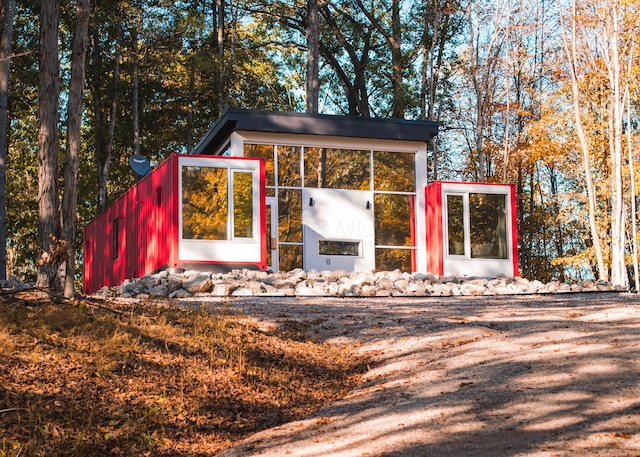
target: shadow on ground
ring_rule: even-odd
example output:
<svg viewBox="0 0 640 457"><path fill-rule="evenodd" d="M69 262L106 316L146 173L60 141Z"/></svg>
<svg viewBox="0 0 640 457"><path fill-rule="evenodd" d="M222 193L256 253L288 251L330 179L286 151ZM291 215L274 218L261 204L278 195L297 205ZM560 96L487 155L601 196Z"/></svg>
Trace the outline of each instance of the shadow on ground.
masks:
<svg viewBox="0 0 640 457"><path fill-rule="evenodd" d="M205 304L213 309L242 313L266 328L304 327L310 338L340 344L358 345L359 351L375 360L359 389L314 416L259 433L219 456L272 455L319 456L411 456L640 455L640 300L631 294L596 293L541 296L361 299L296 298L242 299Z"/></svg>

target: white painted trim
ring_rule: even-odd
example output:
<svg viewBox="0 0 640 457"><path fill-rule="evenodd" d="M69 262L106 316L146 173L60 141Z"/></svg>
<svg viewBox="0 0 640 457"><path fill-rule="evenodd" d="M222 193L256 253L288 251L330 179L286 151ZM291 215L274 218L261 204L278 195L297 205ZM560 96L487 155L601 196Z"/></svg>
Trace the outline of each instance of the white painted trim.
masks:
<svg viewBox="0 0 640 457"><path fill-rule="evenodd" d="M425 143L419 142L400 140L383 140L363 138L353 138L326 136L287 134L243 131L237 131L232 134L244 139L245 143L259 143L274 144L286 146L320 147L373 150L377 151L400 152L414 152L420 149L426 149ZM237 154L234 148L234 138L232 138L232 143L233 155Z"/></svg>
<svg viewBox="0 0 640 457"><path fill-rule="evenodd" d="M427 262L426 207L425 188L428 184L427 169L427 148L425 143L419 143L419 147L415 148L415 157L414 161L415 167L416 195L415 202L416 246L417 250L416 265L417 272L428 273Z"/></svg>
<svg viewBox="0 0 640 457"><path fill-rule="evenodd" d="M227 231L231 240L191 240L183 239L182 212L182 167L186 166L203 167L214 167L226 169L229 177L228 209L231 214L233 210L233 181L232 177L234 171L248 171L252 172L253 190L253 202L259 201L260 195L259 176L260 162L252 159L248 160L238 160L221 157L201 157L185 155L178 157L178 256L181 261L208 261L236 263L251 262L259 263L261 259L260 205L253 205L253 238L233 238L232 216L227 218Z"/></svg>

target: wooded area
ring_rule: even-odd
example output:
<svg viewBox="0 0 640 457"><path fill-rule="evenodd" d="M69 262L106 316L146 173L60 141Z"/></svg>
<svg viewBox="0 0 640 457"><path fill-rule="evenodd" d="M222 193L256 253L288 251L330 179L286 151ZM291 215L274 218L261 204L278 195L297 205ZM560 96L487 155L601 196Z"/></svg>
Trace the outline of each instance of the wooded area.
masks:
<svg viewBox="0 0 640 457"><path fill-rule="evenodd" d="M78 246L84 224L134 182L127 160L134 152L159 161L173 152L187 153L227 107L439 120L442 133L430 144L429 178L513 182L517 187L521 275L543 281L597 278L638 289L635 169L638 147L640 4L638 0L557 1L359 0L297 2L282 0L185 0L181 2L132 0L22 1L2 0L0 82L0 243L6 242L6 259L0 249L0 274L10 273L71 295L83 256Z"/></svg>

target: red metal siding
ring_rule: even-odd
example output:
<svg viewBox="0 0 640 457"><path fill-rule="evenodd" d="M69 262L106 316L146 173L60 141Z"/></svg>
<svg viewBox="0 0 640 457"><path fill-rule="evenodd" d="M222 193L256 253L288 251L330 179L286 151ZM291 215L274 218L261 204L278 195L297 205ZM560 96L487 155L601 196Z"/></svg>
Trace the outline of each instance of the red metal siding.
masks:
<svg viewBox="0 0 640 457"><path fill-rule="evenodd" d="M174 170L177 166L177 155L173 155L136 184L85 227L85 250L84 283L85 293L93 293L101 287L119 285L127 278L134 278L154 271L168 264L172 254L172 245L178 242L172 238L177 238L177 198L173 189L176 174ZM117 223L118 233L113 233ZM118 253L113 252L116 245ZM117 244L115 240L116 234L118 238Z"/></svg>
<svg viewBox="0 0 640 457"><path fill-rule="evenodd" d="M84 287L85 293L92 293L104 286L115 286L121 284L125 279L139 277L167 266L179 267L182 261L178 258L179 228L179 200L178 190L179 156L174 154L137 183L85 227L85 248ZM266 269L266 180L264 160L260 160L260 240L261 260L257 266L262 269ZM118 227L118 234L114 233L116 223ZM241 158L224 158L231 160L241 160ZM117 235L118 239L117 244L113 241ZM246 265L256 265L255 261ZM117 254L113 250L117 245Z"/></svg>
<svg viewBox="0 0 640 457"><path fill-rule="evenodd" d="M440 275L444 274L444 260L445 244L443 229L443 215L442 184L458 184L492 186L505 186L505 184L495 183L465 183L442 181L436 181L426 186L425 190L426 206L427 240L427 267L428 271L434 274ZM518 276L518 238L516 216L516 204L515 185L508 184L511 190L511 199L509 203L511 214L511 233L512 237L511 254L513 272L513 276Z"/></svg>
<svg viewBox="0 0 640 457"><path fill-rule="evenodd" d="M513 276L519 276L518 257L518 238L517 223L517 219L516 188L514 184L511 184L511 216L512 228L511 226L512 234L512 249L513 271Z"/></svg>
<svg viewBox="0 0 640 457"><path fill-rule="evenodd" d="M426 214L427 256L427 268L430 273L441 276L444 272L443 224L442 217L442 184L439 180L426 186L425 191Z"/></svg>
<svg viewBox="0 0 640 457"><path fill-rule="evenodd" d="M174 217L176 196L173 184L173 170L177 165L177 156L173 155L139 182L133 189L129 208L135 208L127 226L127 236L128 240L127 251L128 266L126 277L138 277L157 270L169 264L171 237L174 231L176 221Z"/></svg>

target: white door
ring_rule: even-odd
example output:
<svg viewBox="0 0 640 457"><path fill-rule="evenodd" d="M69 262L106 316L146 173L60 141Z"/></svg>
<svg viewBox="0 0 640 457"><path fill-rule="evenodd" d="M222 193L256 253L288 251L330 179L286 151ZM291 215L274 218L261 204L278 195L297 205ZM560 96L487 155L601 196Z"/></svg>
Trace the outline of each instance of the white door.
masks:
<svg viewBox="0 0 640 457"><path fill-rule="evenodd" d="M375 269L374 211L373 204L373 192L369 191L313 188L304 188L303 193L303 208L302 215L304 243L304 270L314 269L318 271L329 270L364 271Z"/></svg>

